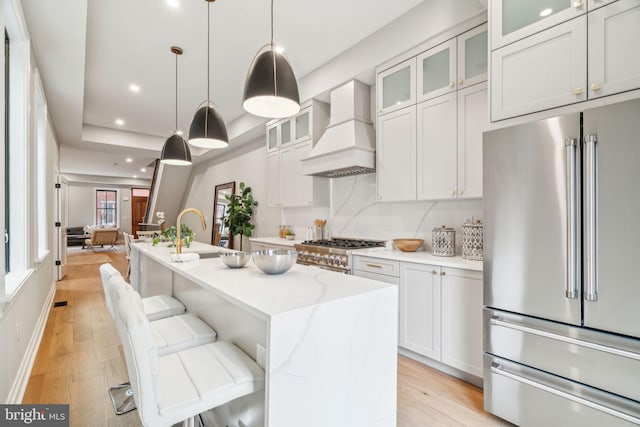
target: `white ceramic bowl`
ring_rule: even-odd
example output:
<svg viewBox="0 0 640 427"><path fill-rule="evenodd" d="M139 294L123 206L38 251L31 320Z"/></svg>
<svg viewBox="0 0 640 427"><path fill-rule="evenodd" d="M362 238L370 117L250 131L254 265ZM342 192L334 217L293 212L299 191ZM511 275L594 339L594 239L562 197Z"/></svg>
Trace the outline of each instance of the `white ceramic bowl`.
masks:
<svg viewBox="0 0 640 427"><path fill-rule="evenodd" d="M247 263L251 256L250 252L244 252L236 251L234 252L226 252L220 253L220 258L224 264L230 268L241 268Z"/></svg>
<svg viewBox="0 0 640 427"><path fill-rule="evenodd" d="M289 270L297 260L297 252L293 250L277 250L270 249L266 250L254 251L252 254L253 261L258 268L267 274L281 274Z"/></svg>

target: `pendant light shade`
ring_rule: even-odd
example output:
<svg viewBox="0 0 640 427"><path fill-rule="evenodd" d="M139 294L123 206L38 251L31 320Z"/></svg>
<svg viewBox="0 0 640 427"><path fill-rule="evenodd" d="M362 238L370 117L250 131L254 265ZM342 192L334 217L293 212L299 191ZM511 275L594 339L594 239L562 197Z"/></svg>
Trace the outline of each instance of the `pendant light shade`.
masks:
<svg viewBox="0 0 640 427"><path fill-rule="evenodd" d="M216 0L204 0L208 2L207 19L207 100L200 104L193 118L189 132L189 144L198 147L208 149L216 149L228 147L228 135L224 121L216 106L210 100L210 83L209 79L210 57L209 53L210 27L210 3Z"/></svg>
<svg viewBox="0 0 640 427"><path fill-rule="evenodd" d="M283 118L297 114L300 109L299 93L296 79L292 68L284 54L275 49L274 38L274 4L271 0L270 15L270 43L259 50L251 65L245 82L243 98L243 108L248 112L257 116L268 118ZM263 52L266 46L267 50Z"/></svg>
<svg viewBox="0 0 640 427"><path fill-rule="evenodd" d="M214 104L209 101L205 101L198 109L194 116L190 127L189 136L189 143L196 147L211 149L216 149L228 147L228 136L225 124L218 110Z"/></svg>
<svg viewBox="0 0 640 427"><path fill-rule="evenodd" d="M161 154L161 163L173 165L191 165L192 163L190 149L184 138L177 134L178 87L178 74L177 61L178 55L182 55L183 51L180 47L173 46L170 51L176 55L176 94L175 98L176 102L175 111L175 129L174 134L169 137L164 143Z"/></svg>
<svg viewBox="0 0 640 427"><path fill-rule="evenodd" d="M273 44L269 44L267 50L257 54L249 70L244 86L243 107L246 111L257 116L268 118L283 118L297 114L300 109L299 93L294 71L283 53L275 51Z"/></svg>
<svg viewBox="0 0 640 427"><path fill-rule="evenodd" d="M161 157L161 162L166 164L175 165L191 165L192 163L190 150L186 141L179 135L175 133L167 139L163 147Z"/></svg>

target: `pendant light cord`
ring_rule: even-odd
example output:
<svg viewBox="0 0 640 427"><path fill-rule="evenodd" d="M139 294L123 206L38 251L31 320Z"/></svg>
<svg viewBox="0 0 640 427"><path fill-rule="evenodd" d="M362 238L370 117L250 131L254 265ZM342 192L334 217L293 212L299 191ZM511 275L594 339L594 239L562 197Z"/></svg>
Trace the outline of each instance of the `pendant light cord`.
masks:
<svg viewBox="0 0 640 427"><path fill-rule="evenodd" d="M177 128L178 120L178 54L175 54L175 74L176 78L175 91L175 131L177 131L178 127Z"/></svg>
<svg viewBox="0 0 640 427"><path fill-rule="evenodd" d="M274 2L275 1L271 0L271 35L270 40L272 49L273 49L274 41Z"/></svg>
<svg viewBox="0 0 640 427"><path fill-rule="evenodd" d="M212 2L208 1L207 22L207 103L210 104L210 6Z"/></svg>

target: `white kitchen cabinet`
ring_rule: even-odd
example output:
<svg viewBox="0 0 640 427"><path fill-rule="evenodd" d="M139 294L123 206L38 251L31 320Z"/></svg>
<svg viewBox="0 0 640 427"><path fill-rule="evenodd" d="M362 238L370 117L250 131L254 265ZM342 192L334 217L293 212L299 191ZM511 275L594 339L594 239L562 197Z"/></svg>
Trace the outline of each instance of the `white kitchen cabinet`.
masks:
<svg viewBox="0 0 640 427"><path fill-rule="evenodd" d="M327 206L329 202L329 183L327 178L307 176L302 173L302 159L308 155L328 124L329 116L329 108L328 104L315 100L311 100L303 105L301 110L296 116L268 123L266 128L267 140L267 198L269 207Z"/></svg>
<svg viewBox="0 0 640 427"><path fill-rule="evenodd" d="M587 16L582 16L491 52L491 120L494 121L586 100L587 92L586 82L587 48L585 41L587 32Z"/></svg>
<svg viewBox="0 0 640 427"><path fill-rule="evenodd" d="M418 78L417 83L417 103L453 92L461 88L485 81L487 77L488 50L487 43L487 24L483 24L452 39L428 50L417 57Z"/></svg>
<svg viewBox="0 0 640 427"><path fill-rule="evenodd" d="M418 104L417 165L418 176L417 187L417 200L430 200L460 198L482 198L482 133L488 125L487 84L482 83Z"/></svg>
<svg viewBox="0 0 640 427"><path fill-rule="evenodd" d="M389 113L406 107L416 103L416 58L414 57L377 74L377 111L379 115Z"/></svg>
<svg viewBox="0 0 640 427"><path fill-rule="evenodd" d="M483 24L457 37L457 88L461 89L487 80L488 64L488 33L487 24Z"/></svg>
<svg viewBox="0 0 640 427"><path fill-rule="evenodd" d="M606 5L615 2L619 0L588 0L588 11L590 11L595 10L595 9Z"/></svg>
<svg viewBox="0 0 640 427"><path fill-rule="evenodd" d="M417 125L418 129L417 144L417 199L421 200L442 199L456 197L457 193L457 155L456 134L457 130L456 121L456 92L420 103L417 107ZM477 160L481 162L481 158Z"/></svg>
<svg viewBox="0 0 640 427"><path fill-rule="evenodd" d="M588 97L593 98L614 94L633 89L640 88L640 56L636 54L638 41L640 40L640 3L636 0L622 0L596 10L588 14L588 74L589 78Z"/></svg>
<svg viewBox="0 0 640 427"><path fill-rule="evenodd" d="M424 264L400 262L399 307L399 345L418 354L425 356L481 378L482 372L483 335L482 324L483 285L481 272Z"/></svg>
<svg viewBox="0 0 640 427"><path fill-rule="evenodd" d="M280 207L280 150L267 153L267 205L270 207Z"/></svg>
<svg viewBox="0 0 640 427"><path fill-rule="evenodd" d="M483 289L482 272L442 267L441 272L441 308L442 312L441 353L441 362L481 378L483 374L483 322L482 313Z"/></svg>
<svg viewBox="0 0 640 427"><path fill-rule="evenodd" d="M416 106L411 106L378 117L376 161L377 201L391 201L416 200Z"/></svg>
<svg viewBox="0 0 640 427"><path fill-rule="evenodd" d="M483 197L482 174L482 133L487 130L489 123L487 82L462 89L457 92L457 198L479 198Z"/></svg>
<svg viewBox="0 0 640 427"><path fill-rule="evenodd" d="M490 13L490 19L492 23L491 40L492 50L525 38L561 23L577 17L586 12L586 0L549 0L527 1L499 0L491 0L489 7Z"/></svg>
<svg viewBox="0 0 640 427"><path fill-rule="evenodd" d="M440 267L422 264L406 263L401 263L400 268L399 303L399 345L407 349L438 361L441 359L441 319L440 304L441 296Z"/></svg>
<svg viewBox="0 0 640 427"><path fill-rule="evenodd" d="M456 61L457 57L456 42L455 38L448 41L428 50L417 57L418 74L417 85L417 102L420 102L449 93L456 90Z"/></svg>

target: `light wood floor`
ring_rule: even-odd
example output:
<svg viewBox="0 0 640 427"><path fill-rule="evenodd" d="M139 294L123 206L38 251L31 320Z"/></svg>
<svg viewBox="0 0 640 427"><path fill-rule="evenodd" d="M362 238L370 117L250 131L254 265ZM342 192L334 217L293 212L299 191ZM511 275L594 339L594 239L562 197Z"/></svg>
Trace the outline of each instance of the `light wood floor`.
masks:
<svg viewBox="0 0 640 427"><path fill-rule="evenodd" d="M136 410L121 416L115 415L107 392L108 387L126 381L127 376L122 349L112 320L106 307L98 268L101 263L110 262L124 275L127 265L123 248L119 246L117 251L75 251L68 254L69 269L65 278L58 282L54 302L67 301L68 306L52 307L24 398L23 403L37 404L70 403L71 427L112 426L140 426ZM482 390L406 358L400 356L398 366L398 427L462 426L500 426L509 424L483 411Z"/></svg>

